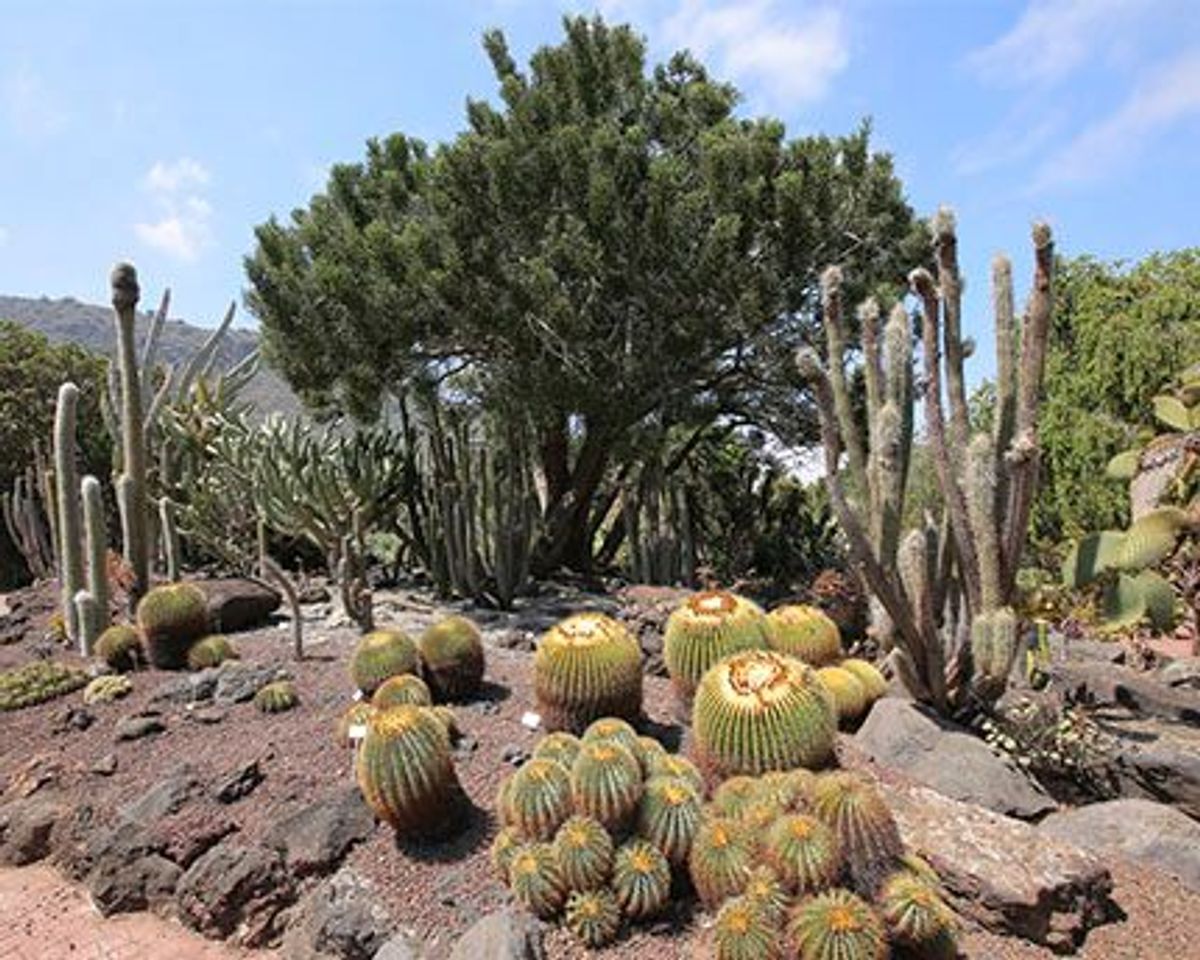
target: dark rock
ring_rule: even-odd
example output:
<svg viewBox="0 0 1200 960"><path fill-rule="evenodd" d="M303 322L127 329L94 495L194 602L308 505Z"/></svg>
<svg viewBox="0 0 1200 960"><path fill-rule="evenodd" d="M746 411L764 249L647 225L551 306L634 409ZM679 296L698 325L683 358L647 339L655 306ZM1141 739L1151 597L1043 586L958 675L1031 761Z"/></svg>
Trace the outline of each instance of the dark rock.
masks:
<svg viewBox="0 0 1200 960"><path fill-rule="evenodd" d="M1105 856L1124 857L1171 875L1192 889L1200 892L1200 824L1173 807L1147 800L1124 799L1095 804L1050 815L1038 827L1041 833Z"/></svg>
<svg viewBox="0 0 1200 960"><path fill-rule="evenodd" d="M109 753L97 759L90 767L90 771L99 776L110 776L115 773L118 768L118 759L115 754Z"/></svg>
<svg viewBox="0 0 1200 960"><path fill-rule="evenodd" d="M206 804L199 804L158 823L152 830L153 835L165 837L163 852L165 856L185 869L224 839L239 830L238 825L230 819L225 808Z"/></svg>
<svg viewBox="0 0 1200 960"><path fill-rule="evenodd" d="M219 677L219 668L213 667L168 680L161 684L150 696L150 703L164 702L187 704L211 700L216 690Z"/></svg>
<svg viewBox="0 0 1200 960"><path fill-rule="evenodd" d="M51 835L57 823L69 814L69 809L65 804L53 799L41 797L31 797L16 800L0 808L0 865L20 866L42 860L49 854L51 847Z"/></svg>
<svg viewBox="0 0 1200 960"><path fill-rule="evenodd" d="M52 724L52 731L59 732L83 731L88 729L96 720L96 716L85 708L72 706L56 714Z"/></svg>
<svg viewBox="0 0 1200 960"><path fill-rule="evenodd" d="M454 755L457 760L464 760L471 756L478 749L479 743L476 737L469 735L462 735L457 740L454 746Z"/></svg>
<svg viewBox="0 0 1200 960"><path fill-rule="evenodd" d="M506 649L532 653L536 647L536 636L533 632L519 629L511 629L499 635L495 641L497 646Z"/></svg>
<svg viewBox="0 0 1200 960"><path fill-rule="evenodd" d="M252 629L267 624L269 616L280 607L281 595L268 585L248 579L231 578L194 581L206 596L211 627L214 632L229 633Z"/></svg>
<svg viewBox="0 0 1200 960"><path fill-rule="evenodd" d="M246 702L252 699L261 688L280 676L281 672L277 667L270 665L250 665L231 660L223 663L218 669L218 678L213 699L216 704L228 704Z"/></svg>
<svg viewBox="0 0 1200 960"><path fill-rule="evenodd" d="M179 880L176 892L176 901L180 918L186 925L208 936L233 939L242 946L258 946L270 941L276 932L276 917L295 897L287 872L277 854L260 847L243 846L228 841L211 849L192 864Z"/></svg>
<svg viewBox="0 0 1200 960"><path fill-rule="evenodd" d="M530 755L527 750L515 744L509 743L502 749L501 760L514 766L520 766L528 760Z"/></svg>
<svg viewBox="0 0 1200 960"><path fill-rule="evenodd" d="M389 911L383 906L370 883L351 870L344 869L318 886L302 900L283 940L283 954L290 960L322 960L326 958L340 958L344 960L372 960L388 939L393 927Z"/></svg>
<svg viewBox="0 0 1200 960"><path fill-rule="evenodd" d="M860 748L879 765L897 771L949 797L982 806L999 813L1025 818L1034 818L1057 808L1056 804L1018 769L994 753L978 738L962 729L927 712L911 701L886 696L874 704L868 716L854 738Z"/></svg>
<svg viewBox="0 0 1200 960"><path fill-rule="evenodd" d="M1169 685L1153 674L1140 672L1117 664L1070 660L1051 664L1050 671L1051 681L1062 688L1069 701L1096 706L1121 706L1144 714L1200 725L1200 700L1193 691Z"/></svg>
<svg viewBox="0 0 1200 960"><path fill-rule="evenodd" d="M253 760L241 765L216 784L213 789L213 795L219 802L227 804L235 802L247 796L265 779L265 774L261 770L257 760Z"/></svg>
<svg viewBox="0 0 1200 960"><path fill-rule="evenodd" d="M545 960L546 954L543 942L543 931L538 922L526 913L512 909L503 909L487 915L475 923L454 946L448 960Z"/></svg>
<svg viewBox="0 0 1200 960"><path fill-rule="evenodd" d="M500 711L500 704L494 700L481 700L470 704L470 708L482 715L497 715Z"/></svg>
<svg viewBox="0 0 1200 960"><path fill-rule="evenodd" d="M1187 815L1200 820L1200 727L1112 711L1104 711L1095 717L1108 738L1106 746L1111 756L1111 771L1121 796L1159 800L1174 805Z"/></svg>
<svg viewBox="0 0 1200 960"><path fill-rule="evenodd" d="M1028 823L945 797L927 787L904 785L888 788L886 795L907 847L928 861L939 875L954 907L963 917L986 928L1043 944L1058 952L1069 951L1081 943L1089 930L1112 919L1115 911L1110 899L1113 878L1100 860L1074 846L1044 834Z"/></svg>
<svg viewBox="0 0 1200 960"><path fill-rule="evenodd" d="M372 960L421 960L425 956L424 945L408 934L402 932L393 935L381 946Z"/></svg>
<svg viewBox="0 0 1200 960"><path fill-rule="evenodd" d="M165 844L154 836L141 824L127 820L93 835L77 868L86 872L85 885L97 909L105 916L148 909L168 899L174 890L181 870L164 855Z"/></svg>
<svg viewBox="0 0 1200 960"><path fill-rule="evenodd" d="M355 787L347 787L277 822L266 835L264 843L282 854L289 870L298 877L310 874L326 874L333 871L353 846L369 837L375 828L374 817Z"/></svg>
<svg viewBox="0 0 1200 960"><path fill-rule="evenodd" d="M118 742L132 741L164 732L167 728L161 717L145 716L131 716L123 718L116 723L114 730L114 739Z"/></svg>
<svg viewBox="0 0 1200 960"><path fill-rule="evenodd" d="M202 792L202 784L194 769L185 764L175 768L156 784L139 797L120 808L119 813L125 819L138 824L153 823L179 811L184 805Z"/></svg>

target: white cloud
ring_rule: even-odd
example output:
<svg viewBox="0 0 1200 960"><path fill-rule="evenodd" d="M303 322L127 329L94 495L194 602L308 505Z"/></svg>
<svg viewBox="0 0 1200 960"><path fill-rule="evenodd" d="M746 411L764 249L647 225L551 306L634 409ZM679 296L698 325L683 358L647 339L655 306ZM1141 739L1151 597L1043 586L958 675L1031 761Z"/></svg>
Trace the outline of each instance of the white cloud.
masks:
<svg viewBox="0 0 1200 960"><path fill-rule="evenodd" d="M1028 111L1018 110L998 127L980 138L957 146L950 157L955 173L961 176L971 176L1025 161L1047 146L1061 130L1065 119L1061 110L1047 117L1027 116Z"/></svg>
<svg viewBox="0 0 1200 960"><path fill-rule="evenodd" d="M143 187L150 194L158 217L134 224L135 234L144 244L183 261L194 261L212 242L211 218L212 206L201 194L211 178L208 171L200 162L185 156L172 162L157 161L143 178Z"/></svg>
<svg viewBox="0 0 1200 960"><path fill-rule="evenodd" d="M1104 119L1084 129L1042 165L1037 176L1037 187L1079 183L1100 179L1134 158L1139 151L1145 148L1152 137L1189 116L1200 116L1200 47L1186 52L1144 78L1114 112Z"/></svg>
<svg viewBox="0 0 1200 960"><path fill-rule="evenodd" d="M753 0L749 2L710 3L706 0L682 0L677 10L663 23L664 38L672 45L686 47L702 59L713 58L719 73L758 87L777 107L821 99L834 78L849 62L848 40L840 12L832 6L812 9L804 15L789 17L777 10L775 0Z"/></svg>
<svg viewBox="0 0 1200 960"><path fill-rule="evenodd" d="M62 132L68 124L69 116L57 101L40 76L26 65L20 65L8 71L0 88L0 102L7 125L18 137L28 140L43 140Z"/></svg>

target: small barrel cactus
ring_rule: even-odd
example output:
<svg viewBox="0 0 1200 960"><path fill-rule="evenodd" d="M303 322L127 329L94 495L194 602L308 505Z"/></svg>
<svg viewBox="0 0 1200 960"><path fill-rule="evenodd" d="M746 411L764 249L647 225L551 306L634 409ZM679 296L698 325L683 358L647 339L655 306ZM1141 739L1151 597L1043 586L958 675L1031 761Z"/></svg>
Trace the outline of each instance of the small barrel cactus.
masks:
<svg viewBox="0 0 1200 960"><path fill-rule="evenodd" d="M189 669L196 671L218 666L224 661L238 658L238 654L232 644L224 635L214 634L202 638L193 643L188 651L187 658Z"/></svg>
<svg viewBox="0 0 1200 960"><path fill-rule="evenodd" d="M638 920L653 916L660 912L670 898L671 884L671 870L669 862L656 846L645 840L635 839L624 843L616 852L613 869L612 888L624 914L631 919Z"/></svg>
<svg viewBox="0 0 1200 960"><path fill-rule="evenodd" d="M496 835L489 849L489 859L497 874L506 885L509 883L509 866L513 857L524 841L515 827L508 826L500 829Z"/></svg>
<svg viewBox="0 0 1200 960"><path fill-rule="evenodd" d="M558 762L547 759L531 759L515 772L503 797L505 805L504 821L514 826L527 840L550 841L561 825L572 814L572 784L568 771Z"/></svg>
<svg viewBox="0 0 1200 960"><path fill-rule="evenodd" d="M762 903L747 895L741 895L727 900L720 909L713 927L713 960L783 960L782 928L781 919L765 909Z"/></svg>
<svg viewBox="0 0 1200 960"><path fill-rule="evenodd" d="M508 867L510 889L519 904L540 918L550 919L560 911L566 898L568 887L551 844L537 842L519 846L511 856Z"/></svg>
<svg viewBox="0 0 1200 960"><path fill-rule="evenodd" d="M695 764L685 757L674 754L667 754L663 756L651 756L647 764L647 779L659 777L679 779L686 781L702 796L706 788L703 776Z"/></svg>
<svg viewBox="0 0 1200 960"><path fill-rule="evenodd" d="M873 890L884 877L892 871L903 851L898 827L888 807L874 786L857 774L846 772L834 772L821 776L814 787L813 812L834 830L838 837L844 859L856 886L865 890Z"/></svg>
<svg viewBox="0 0 1200 960"><path fill-rule="evenodd" d="M365 737L366 723L374 711L374 707L368 702L360 701L351 705L338 719L335 725L335 740L342 747L351 747L356 740L351 735L352 731L360 730Z"/></svg>
<svg viewBox="0 0 1200 960"><path fill-rule="evenodd" d="M663 659L676 690L684 702L688 702L705 673L720 660L739 651L767 647L766 618L761 608L748 599L724 591L706 591L691 596L670 615L664 634Z"/></svg>
<svg viewBox="0 0 1200 960"><path fill-rule="evenodd" d="M635 814L644 789L640 765L631 752L615 741L602 741L584 742L570 772L571 792L577 812L594 817L612 832L620 832Z"/></svg>
<svg viewBox="0 0 1200 960"><path fill-rule="evenodd" d="M477 626L467 618L455 615L440 619L425 630L418 641L418 646L425 679L438 700L459 700L469 698L478 692L482 681L485 665L484 651L481 634Z"/></svg>
<svg viewBox="0 0 1200 960"><path fill-rule="evenodd" d="M689 857L689 874L697 893L704 904L711 909L727 898L742 893L758 860L758 840L745 824L733 818L716 816L703 821L693 841Z"/></svg>
<svg viewBox="0 0 1200 960"><path fill-rule="evenodd" d="M644 772L649 776L652 764L656 760L669 755L667 748L656 738L648 736L638 736L637 741Z"/></svg>
<svg viewBox="0 0 1200 960"><path fill-rule="evenodd" d="M616 899L611 891L602 888L572 893L568 898L564 913L565 926L588 948L596 949L612 941L620 929L621 913Z"/></svg>
<svg viewBox="0 0 1200 960"><path fill-rule="evenodd" d="M416 706L402 706L383 711L376 711L368 718L366 735L356 757L356 777L364 799L374 812L401 834L443 834L459 823L464 798L454 769L447 730L430 709Z"/></svg>
<svg viewBox="0 0 1200 960"><path fill-rule="evenodd" d="M844 724L858 720L866 710L869 700L866 688L856 674L839 666L830 666L817 669L817 676L828 691L833 701L839 721Z"/></svg>
<svg viewBox="0 0 1200 960"><path fill-rule="evenodd" d="M378 630L362 636L351 659L350 668L351 678L358 689L366 696L370 696L389 678L403 674L416 674L419 662L416 646L406 634L397 630Z"/></svg>
<svg viewBox="0 0 1200 960"><path fill-rule="evenodd" d="M191 645L208 631L209 621L207 603L204 593L192 583L172 583L153 588L139 601L136 611L136 619L149 661L159 669L181 669L187 665L187 656Z"/></svg>
<svg viewBox="0 0 1200 960"><path fill-rule="evenodd" d="M804 812L808 807L817 775L803 767L788 771L772 771L759 778L759 789L762 795L773 799L782 812Z"/></svg>
<svg viewBox="0 0 1200 960"><path fill-rule="evenodd" d="M764 864L753 868L746 883L743 895L758 906L773 923L780 924L785 920L790 901L787 890L772 867Z"/></svg>
<svg viewBox="0 0 1200 960"><path fill-rule="evenodd" d="M42 703L78 689L88 684L88 677L85 672L53 660L37 660L0 674L0 711L13 710Z"/></svg>
<svg viewBox="0 0 1200 960"><path fill-rule="evenodd" d="M85 704L106 703L128 695L132 689L132 683L128 677L121 675L102 675L91 680L83 690L83 700Z"/></svg>
<svg viewBox="0 0 1200 960"><path fill-rule="evenodd" d="M906 870L899 870L884 882L878 898L879 907L894 943L906 946L919 956L939 960L943 957L953 958L958 951L949 949L955 944L956 923L954 915L935 887Z"/></svg>
<svg viewBox="0 0 1200 960"><path fill-rule="evenodd" d="M759 794L762 788L761 782L758 778L747 775L736 775L730 777L720 784L713 793L711 804L713 811L718 814L740 818L743 812Z"/></svg>
<svg viewBox="0 0 1200 960"><path fill-rule="evenodd" d="M776 608L767 614L767 639L771 648L796 657L811 666L820 667L837 660L842 653L840 632L835 622L819 608L798 604L792 604Z"/></svg>
<svg viewBox="0 0 1200 960"><path fill-rule="evenodd" d="M133 671L142 661L141 636L136 628L127 624L117 624L109 627L102 632L97 640L94 652L109 668L121 672Z"/></svg>
<svg viewBox="0 0 1200 960"><path fill-rule="evenodd" d="M748 804L743 807L738 818L759 835L773 824L785 812L774 797L768 794L760 788Z"/></svg>
<svg viewBox="0 0 1200 960"><path fill-rule="evenodd" d="M888 681L876 667L868 661L857 658L847 658L838 665L843 669L853 673L863 685L869 704L887 694L888 688Z"/></svg>
<svg viewBox="0 0 1200 960"><path fill-rule="evenodd" d="M371 697L371 705L377 709L386 709L400 705L432 706L433 699L429 688L423 680L412 674L402 674L388 678L379 685Z"/></svg>
<svg viewBox="0 0 1200 960"><path fill-rule="evenodd" d="M731 655L706 673L696 692L693 715L693 731L699 763L719 777L787 770L797 767L820 767L831 757L836 729L836 715L830 698L811 668L794 658L768 650L753 650Z"/></svg>
<svg viewBox="0 0 1200 960"><path fill-rule="evenodd" d="M786 934L787 941L798 960L887 960L889 950L883 921L870 905L849 891L835 889L803 901L795 907L787 923Z"/></svg>
<svg viewBox="0 0 1200 960"><path fill-rule="evenodd" d="M298 704L299 700L295 686L290 680L279 680L267 684L258 691L254 698L255 705L262 713L278 713L292 709Z"/></svg>
<svg viewBox="0 0 1200 960"><path fill-rule="evenodd" d="M580 740L574 735L564 731L557 731L549 734L541 739L533 750L532 757L555 760L569 770L578 755L580 747Z"/></svg>
<svg viewBox="0 0 1200 960"><path fill-rule="evenodd" d="M597 821L590 817L575 815L565 820L554 836L553 847L568 888L573 891L591 890L606 884L612 874L614 853L614 844L608 831Z"/></svg>
<svg viewBox="0 0 1200 960"><path fill-rule="evenodd" d="M577 734L599 717L613 717L636 721L642 709L642 683L641 652L638 642L623 625L601 613L576 614L559 623L541 638L534 660L534 684L538 709L550 730L566 730Z"/></svg>
<svg viewBox="0 0 1200 960"><path fill-rule="evenodd" d="M457 742L461 735L456 716L452 709L444 705L435 705L430 708L435 717L443 724L452 743Z"/></svg>
<svg viewBox="0 0 1200 960"><path fill-rule="evenodd" d="M596 720L587 727L582 736L582 743L606 740L618 743L627 748L638 759L642 751L637 732L627 721L617 717L605 717Z"/></svg>
<svg viewBox="0 0 1200 960"><path fill-rule="evenodd" d="M820 892L834 885L841 871L842 861L838 838L830 827L815 817L802 814L792 814L780 818L767 830L763 845L764 854L782 882L790 892L804 894Z"/></svg>
<svg viewBox="0 0 1200 960"><path fill-rule="evenodd" d="M658 848L673 866L685 866L694 837L699 828L702 812L702 800L697 790L685 780L671 777L653 777L646 782L638 813L638 833Z"/></svg>

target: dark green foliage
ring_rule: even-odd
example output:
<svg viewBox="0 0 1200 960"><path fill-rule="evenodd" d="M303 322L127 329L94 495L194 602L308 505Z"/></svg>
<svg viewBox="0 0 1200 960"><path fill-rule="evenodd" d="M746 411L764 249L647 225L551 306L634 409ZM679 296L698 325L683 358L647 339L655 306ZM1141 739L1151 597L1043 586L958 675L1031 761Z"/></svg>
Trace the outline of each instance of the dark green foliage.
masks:
<svg viewBox="0 0 1200 960"><path fill-rule="evenodd" d="M187 656L189 669L198 670L218 666L224 661L238 658L238 653L228 639L224 635L215 634L198 639L190 648Z"/></svg>
<svg viewBox="0 0 1200 960"><path fill-rule="evenodd" d="M518 847L509 859L508 872L510 887L517 902L527 910L544 919L552 917L560 911L566 898L568 887L553 849L549 843L530 843Z"/></svg>
<svg viewBox="0 0 1200 960"><path fill-rule="evenodd" d="M432 706L432 698L430 690L423 680L412 674L401 674L387 679L377 688L371 698L371 705L377 709L384 709L401 705Z"/></svg>
<svg viewBox="0 0 1200 960"><path fill-rule="evenodd" d="M381 629L365 635L360 639L351 661L350 670L352 680L362 693L369 696L388 678L403 674L415 674L419 664L417 648L411 639L399 630Z"/></svg>
<svg viewBox="0 0 1200 960"><path fill-rule="evenodd" d="M621 915L617 901L612 892L605 888L571 893L567 901L564 915L565 925L579 940L592 949L599 948L614 939L620 927Z"/></svg>
<svg viewBox="0 0 1200 960"><path fill-rule="evenodd" d="M470 620L461 616L450 616L435 622L421 635L418 645L425 679L438 700L461 700L474 695L478 690L483 677L485 662L482 640L478 627Z"/></svg>
<svg viewBox="0 0 1200 960"><path fill-rule="evenodd" d="M142 661L141 636L136 628L127 624L116 624L105 629L98 638L94 651L95 655L114 671L125 672L135 669Z"/></svg>
<svg viewBox="0 0 1200 960"><path fill-rule="evenodd" d="M758 841L749 828L740 821L729 817L709 816L702 823L694 839L689 857L689 875L702 902L711 909L730 896L735 896L743 891L758 860Z"/></svg>
<svg viewBox="0 0 1200 960"><path fill-rule="evenodd" d="M555 835L553 845L558 862L569 888L574 891L590 890L607 883L613 869L614 846L611 836L602 824L590 817L575 815L565 820Z"/></svg>
<svg viewBox="0 0 1200 960"><path fill-rule="evenodd" d="M802 901L793 911L787 925L787 940L799 960L886 960L889 954L885 928L882 920L870 905L848 891L836 889Z"/></svg>
<svg viewBox="0 0 1200 960"><path fill-rule="evenodd" d="M653 777L646 782L638 813L638 833L657 847L674 867L686 864L693 840L701 821L702 798L697 790L685 780L672 777Z"/></svg>
<svg viewBox="0 0 1200 960"><path fill-rule="evenodd" d="M671 867L667 859L655 845L645 840L633 839L618 848L614 859L612 887L624 915L633 920L639 920L654 916L661 911L669 899L671 887Z"/></svg>
<svg viewBox="0 0 1200 960"><path fill-rule="evenodd" d="M548 841L552 839L562 823L572 814L572 781L567 769L555 761L548 759L531 759L511 775L511 783L504 794L505 822L514 826L525 839Z"/></svg>
<svg viewBox="0 0 1200 960"><path fill-rule="evenodd" d="M188 653L193 643L209 629L207 605L204 593L191 583L174 583L153 588L137 603L136 618L149 661L159 669L178 669L186 666Z"/></svg>
<svg viewBox="0 0 1200 960"><path fill-rule="evenodd" d="M579 734L595 720L607 717L637 720L642 708L641 648L626 628L615 620L599 613L581 613L563 620L542 637L534 659L534 683L538 709L550 730L566 730ZM629 727L630 738L636 742L636 733Z"/></svg>
<svg viewBox="0 0 1200 960"><path fill-rule="evenodd" d="M783 953L781 917L765 907L762 901L746 895L729 898L718 912L713 930L713 960L781 960Z"/></svg>
<svg viewBox="0 0 1200 960"><path fill-rule="evenodd" d="M640 764L628 749L613 741L601 740L583 743L570 772L571 791L576 812L596 818L610 831L619 832L634 818L643 792L643 783Z"/></svg>
<svg viewBox="0 0 1200 960"><path fill-rule="evenodd" d="M85 672L51 660L30 662L20 667L0 673L0 710L7 711L38 704L76 690L88 683L88 677Z"/></svg>
<svg viewBox="0 0 1200 960"><path fill-rule="evenodd" d="M258 691L254 698L255 706L263 713L276 713L288 711L298 705L299 699L295 686L290 680L280 680L267 684Z"/></svg>

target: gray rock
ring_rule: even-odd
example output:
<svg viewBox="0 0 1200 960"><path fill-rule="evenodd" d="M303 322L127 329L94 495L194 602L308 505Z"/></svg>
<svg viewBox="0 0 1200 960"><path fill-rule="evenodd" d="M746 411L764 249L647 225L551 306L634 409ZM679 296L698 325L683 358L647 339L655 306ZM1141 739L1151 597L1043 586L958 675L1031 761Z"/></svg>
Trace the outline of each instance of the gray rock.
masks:
<svg viewBox="0 0 1200 960"><path fill-rule="evenodd" d="M85 731L96 721L96 716L85 708L72 706L56 715L53 722L52 729L57 732Z"/></svg>
<svg viewBox="0 0 1200 960"><path fill-rule="evenodd" d="M1120 706L1148 715L1200 725L1200 699L1194 691L1169 685L1154 674L1141 672L1118 664L1070 660L1053 663L1050 668L1051 682L1063 689L1065 695L1070 701L1097 706Z"/></svg>
<svg viewBox="0 0 1200 960"><path fill-rule="evenodd" d="M246 702L252 699L263 686L278 678L280 672L277 667L270 665L253 665L231 660L223 663L218 669L218 677L213 698L216 704L228 704Z"/></svg>
<svg viewBox="0 0 1200 960"><path fill-rule="evenodd" d="M257 760L253 760L241 765L226 776L214 786L212 792L214 797L218 802L227 804L235 802L247 796L265 779L265 774L261 770Z"/></svg>
<svg viewBox="0 0 1200 960"><path fill-rule="evenodd" d="M1055 802L1017 768L994 753L977 737L923 710L911 701L886 697L876 702L854 739L859 747L880 766L893 769L951 798L979 805L998 813L1025 818L1034 818L1057 808Z"/></svg>
<svg viewBox="0 0 1200 960"><path fill-rule="evenodd" d="M515 744L509 743L503 748L501 756L502 761L518 767L522 765L529 759L530 755L527 750Z"/></svg>
<svg viewBox="0 0 1200 960"><path fill-rule="evenodd" d="M276 917L295 897L286 869L277 854L260 847L248 847L228 841L211 849L192 864L179 880L175 898L180 918L186 925L208 936L233 939L242 946L256 946L269 942L276 933Z"/></svg>
<svg viewBox="0 0 1200 960"><path fill-rule="evenodd" d="M216 690L219 676L219 668L213 667L165 681L150 696L150 703L161 702L187 704L211 700Z"/></svg>
<svg viewBox="0 0 1200 960"><path fill-rule="evenodd" d="M266 624L269 618L280 606L281 596L275 589L257 581L237 578L194 581L206 597L210 621L214 632L229 633L252 629Z"/></svg>
<svg viewBox="0 0 1200 960"><path fill-rule="evenodd" d="M277 822L264 838L264 843L282 854L289 870L298 877L310 874L326 874L334 871L353 846L369 837L375 829L374 817L356 788L347 787Z"/></svg>
<svg viewBox="0 0 1200 960"><path fill-rule="evenodd" d="M141 824L126 820L93 835L89 840L78 868L86 872L84 884L97 910L104 915L145 910L170 899L179 877L181 870L164 855L165 844L156 838Z"/></svg>
<svg viewBox="0 0 1200 960"><path fill-rule="evenodd" d="M452 948L449 960L545 960L546 954L543 942L543 932L540 924L526 913L512 909L503 909L487 915L475 923Z"/></svg>
<svg viewBox="0 0 1200 960"><path fill-rule="evenodd" d="M119 719L114 728L114 739L118 742L133 741L164 732L167 728L161 717L153 716L130 716Z"/></svg>
<svg viewBox="0 0 1200 960"><path fill-rule="evenodd" d="M1182 687L1194 690L1200 690L1200 657L1191 657L1173 661L1162 668L1159 672L1160 679L1170 687Z"/></svg>
<svg viewBox="0 0 1200 960"><path fill-rule="evenodd" d="M1091 805L1050 815L1037 828L1044 834L1106 856L1124 857L1171 875L1192 889L1200 892L1200 824L1171 806L1147 800L1121 799Z"/></svg>
<svg viewBox="0 0 1200 960"><path fill-rule="evenodd" d="M955 909L965 918L991 930L1043 944L1059 952L1070 951L1082 941L1089 930L1114 918L1111 874L1100 860L1078 848L1042 833L1025 822L957 801L922 786L889 787L885 795L899 826L906 847L928 861L939 874Z"/></svg>
<svg viewBox="0 0 1200 960"><path fill-rule="evenodd" d="M199 708L188 713L188 718L192 721L204 725L213 725L224 721L228 715L228 709L224 707L211 706Z"/></svg>
<svg viewBox="0 0 1200 960"><path fill-rule="evenodd" d="M382 904L370 883L351 870L345 869L319 885L303 899L283 938L283 954L290 960L324 960L331 957L346 960L372 960L384 945L392 931L393 923L389 912Z"/></svg>
<svg viewBox="0 0 1200 960"><path fill-rule="evenodd" d="M90 767L90 771L99 776L110 776L114 774L118 768L118 757L114 754L110 753L102 756L95 761Z"/></svg>
<svg viewBox="0 0 1200 960"><path fill-rule="evenodd" d="M373 960L422 960L425 956L424 945L417 940L405 933L397 933L388 939L375 954Z"/></svg>
<svg viewBox="0 0 1200 960"><path fill-rule="evenodd" d="M194 769L185 764L175 768L156 784L139 797L120 808L119 813L125 819L138 824L154 823L178 811L190 800L197 796L202 790L202 784Z"/></svg>
<svg viewBox="0 0 1200 960"><path fill-rule="evenodd" d="M16 800L0 808L0 865L20 866L40 861L50 853L51 835L56 824L68 814L69 808L61 802L46 797L29 797Z"/></svg>
<svg viewBox="0 0 1200 960"><path fill-rule="evenodd" d="M1200 727L1149 717L1107 711L1096 716L1107 736L1113 775L1122 796L1157 800L1172 804L1191 817L1200 820Z"/></svg>

